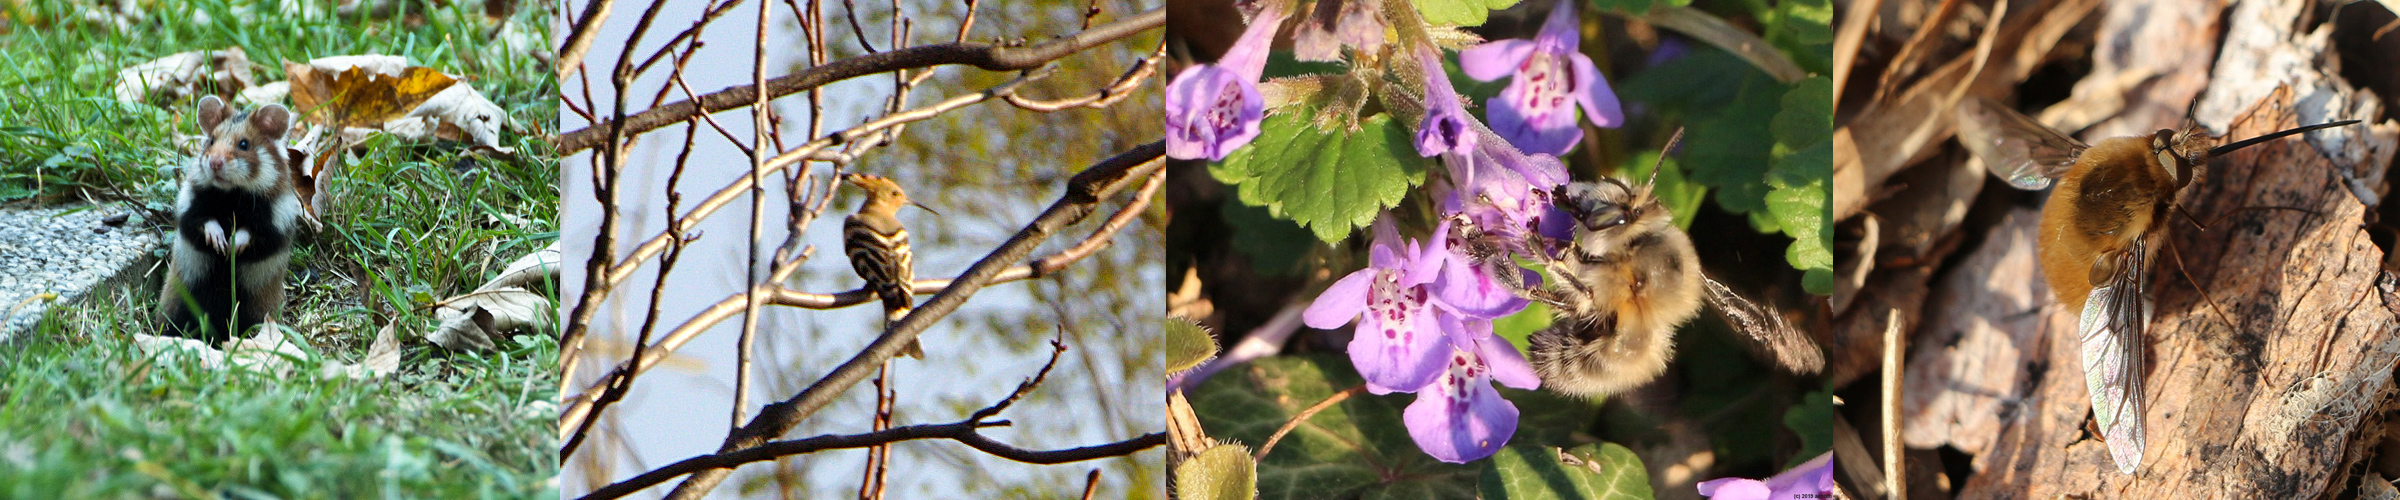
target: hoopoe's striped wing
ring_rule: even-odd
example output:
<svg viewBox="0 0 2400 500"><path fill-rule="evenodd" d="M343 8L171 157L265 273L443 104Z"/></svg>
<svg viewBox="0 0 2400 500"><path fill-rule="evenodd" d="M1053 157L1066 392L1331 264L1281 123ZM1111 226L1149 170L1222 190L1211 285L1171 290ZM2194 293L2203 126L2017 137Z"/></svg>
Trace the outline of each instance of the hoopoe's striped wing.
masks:
<svg viewBox="0 0 2400 500"><path fill-rule="evenodd" d="M844 225L844 244L845 252L856 273L867 282L869 288L885 301L887 309L895 308L904 311L913 305L913 291L909 285L913 278L913 261L907 232L894 221L865 218L854 215L846 219Z"/></svg>

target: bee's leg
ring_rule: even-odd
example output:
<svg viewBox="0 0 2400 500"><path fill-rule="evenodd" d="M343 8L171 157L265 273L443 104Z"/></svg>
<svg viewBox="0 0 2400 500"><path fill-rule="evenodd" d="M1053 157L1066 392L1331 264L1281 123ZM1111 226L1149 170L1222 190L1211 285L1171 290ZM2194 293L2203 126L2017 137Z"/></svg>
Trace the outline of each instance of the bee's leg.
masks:
<svg viewBox="0 0 2400 500"><path fill-rule="evenodd" d="M1503 254L1491 260L1478 261L1478 265L1499 284L1518 297L1552 306L1563 306L1563 298L1557 292L1544 288L1537 288L1527 283L1523 276L1524 269L1516 265Z"/></svg>

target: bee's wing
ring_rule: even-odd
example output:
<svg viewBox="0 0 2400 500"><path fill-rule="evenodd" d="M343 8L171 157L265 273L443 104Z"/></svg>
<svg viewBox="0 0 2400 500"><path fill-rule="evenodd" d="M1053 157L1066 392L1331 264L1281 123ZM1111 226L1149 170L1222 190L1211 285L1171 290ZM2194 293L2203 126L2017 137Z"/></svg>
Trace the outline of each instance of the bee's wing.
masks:
<svg viewBox="0 0 2400 500"><path fill-rule="evenodd" d="M1985 166L1992 175L2019 189L2036 190L2046 188L2052 180L2064 174L2076 158L2089 146L2043 125L2007 107L1979 96L1961 100L1957 112L1958 138Z"/></svg>
<svg viewBox="0 0 2400 500"><path fill-rule="evenodd" d="M2114 462L2120 472L2129 474L2138 467L2142 458L2145 437L2143 419L2145 414L2144 361L2141 351L2142 333L2150 318L2152 303L2145 289L2146 261L2145 243L2137 241L2130 252L2105 258L2121 259L2116 275L2091 290L2080 316L2078 329L2084 373L2095 419L2102 431Z"/></svg>
<svg viewBox="0 0 2400 500"><path fill-rule="evenodd" d="M1714 311L1729 325L1745 334L1755 341L1756 347L1768 350L1781 365L1797 373L1815 373L1823 368L1823 354L1811 338L1786 324L1780 315L1756 303L1738 296L1725 286L1712 278L1704 277L1704 298Z"/></svg>

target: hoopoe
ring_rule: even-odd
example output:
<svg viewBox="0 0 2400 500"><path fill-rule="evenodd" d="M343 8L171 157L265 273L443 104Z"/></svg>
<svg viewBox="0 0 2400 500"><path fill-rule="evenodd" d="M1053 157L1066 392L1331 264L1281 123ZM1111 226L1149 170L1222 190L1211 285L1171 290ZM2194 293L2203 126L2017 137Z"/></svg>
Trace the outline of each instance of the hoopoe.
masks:
<svg viewBox="0 0 2400 500"><path fill-rule="evenodd" d="M902 189L890 179L874 175L846 174L845 181L866 191L867 197L856 213L846 218L843 227L844 250L854 270L883 302L886 318L884 325L887 330L913 309L913 258L908 235L895 213L904 205L913 204ZM923 352L919 343L913 339L901 355L922 360Z"/></svg>

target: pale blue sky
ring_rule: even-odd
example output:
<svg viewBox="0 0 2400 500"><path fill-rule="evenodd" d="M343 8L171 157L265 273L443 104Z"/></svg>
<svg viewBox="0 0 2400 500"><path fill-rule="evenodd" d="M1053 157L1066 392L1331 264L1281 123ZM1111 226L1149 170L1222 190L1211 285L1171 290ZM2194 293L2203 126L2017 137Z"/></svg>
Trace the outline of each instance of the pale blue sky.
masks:
<svg viewBox="0 0 2400 500"><path fill-rule="evenodd" d="M1001 415L1019 425L986 431L993 438L1028 449L1056 449L1107 443L1163 429L1162 377L1154 345L1155 319L1164 312L1158 230L1138 222L1098 258L1135 266L1105 279L1085 265L1051 279L995 285L923 336L929 358L898 361L900 424L951 422L1005 394L1047 360L1047 340L1066 322L1072 348L1037 395ZM1101 158L943 150L929 156L882 148L852 168L895 177L942 216L904 210L916 237L919 277L953 276L1012 234L1056 197L1064 177ZM716 450L727 432L740 322L737 316L702 335L678 353L685 362L672 362L645 374L626 399L609 410L621 428L603 429L563 471L562 489L571 496L587 491L586 460L604 455L611 479ZM1037 466L994 459L950 441L915 441L894 447L890 498L942 497L965 491L1036 496L1078 495L1085 472L1106 462ZM753 406L788 397L865 346L881 320L874 306L825 311L772 308L761 320ZM668 281L658 336L703 307L740 290L750 205L745 198L715 213ZM664 183L684 137L683 127L668 127L649 135L628 157L622 240L637 243L663 228ZM747 3L711 26L686 78L694 91L703 93L749 82L755 6ZM803 272L803 288L826 293L860 285L841 257L838 224L858 199L845 192L805 236L818 250ZM683 184L684 210L742 174L749 163L730 142L704 125ZM562 160L564 242L591 242L598 214L589 179L591 154L576 154ZM865 452L848 450L805 456L793 465L808 484L801 497L849 495L857 488ZM826 91L828 130L844 128L876 114L893 84L887 75L840 82ZM654 260L625 285L592 327L592 338L630 342L658 269ZM866 432L873 398L870 386L862 384L788 436ZM620 7L589 52L593 98L604 106L610 99L605 77L641 12ZM941 166L1033 174L966 181L973 196L934 196L958 176L899 161L919 157L957 159ZM703 0L670 0L638 57L646 57L660 41L690 25ZM762 257L784 238L781 182L770 182ZM806 101L795 96L776 102L786 117L786 143L805 142ZM588 249L569 244L561 297L579 297ZM944 68L911 102L919 105L966 91L940 85L973 68ZM1003 10L987 3L976 38L1016 34ZM961 119L1044 119L988 102ZM746 110L715 114L718 123L747 142L751 118ZM739 470L714 496L736 497L747 479L774 468L759 464ZM577 391L615 363L588 358L567 386ZM667 81L664 69L634 83L637 110ZM1158 140L1153 130L1091 133L1095 143ZM948 39L952 23L928 18L918 20L918 40ZM911 130L904 140L937 141L955 130L932 121ZM1110 468L1103 489L1122 497L1135 482ZM612 454L599 435L626 436L630 454ZM561 83L564 94L580 99L586 79L580 74ZM770 57L788 61L801 55L798 43L770 49ZM879 49L887 46L878 16L868 19L868 33ZM770 22L771 36L798 39L791 22ZM1162 451L1152 448L1137 457L1156 475ZM836 43L857 51L847 24L838 24ZM575 130L586 123L562 109L560 130ZM926 9L956 10L954 2L914 2ZM1120 288L1133 294L1087 294L1094 288ZM828 4L827 19L842 20L841 5ZM1069 241L1088 232L1089 222L1061 237ZM769 69L770 77L790 72L781 63ZM1072 241L1045 244L1045 254ZM664 486L635 497L663 495Z"/></svg>

